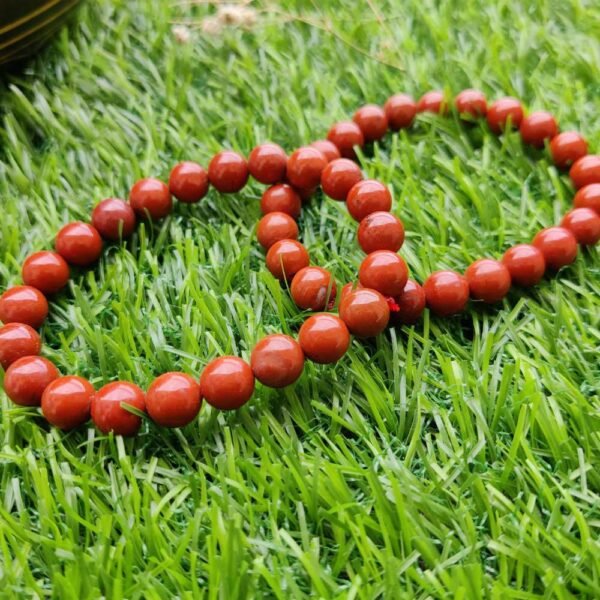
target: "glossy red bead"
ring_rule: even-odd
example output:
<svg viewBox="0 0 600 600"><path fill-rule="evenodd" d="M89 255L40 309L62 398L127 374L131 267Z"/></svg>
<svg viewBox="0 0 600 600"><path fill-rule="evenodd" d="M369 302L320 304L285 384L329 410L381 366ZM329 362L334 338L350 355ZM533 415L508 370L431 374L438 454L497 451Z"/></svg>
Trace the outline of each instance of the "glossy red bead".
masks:
<svg viewBox="0 0 600 600"><path fill-rule="evenodd" d="M362 173L360 167L354 162L348 159L342 158L329 162L323 171L321 178L321 184L324 193L333 199L344 201L352 187L357 183L362 180Z"/></svg>
<svg viewBox="0 0 600 600"><path fill-rule="evenodd" d="M561 221L561 226L569 230L575 237L578 243L584 245L592 245L597 243L600 239L600 215L590 208L575 208L566 214Z"/></svg>
<svg viewBox="0 0 600 600"><path fill-rule="evenodd" d="M303 268L308 266L310 261L308 253L305 247L300 243L295 240L282 240L273 244L269 249L267 253L266 260L267 267L274 277L281 280L291 280L297 272Z"/></svg>
<svg viewBox="0 0 600 600"><path fill-rule="evenodd" d="M399 308L398 312L392 312L391 316L394 323L409 325L417 322L423 313L426 303L426 299L425 292L422 286L412 280L408 280L404 287L403 291L397 296L394 299Z"/></svg>
<svg viewBox="0 0 600 600"><path fill-rule="evenodd" d="M416 115L417 111L417 105L411 96L404 94L395 94L388 99L383 107L388 121L388 125L391 130L395 131L411 126Z"/></svg>
<svg viewBox="0 0 600 600"><path fill-rule="evenodd" d="M587 155L580 158L574 163L569 172L570 177L576 189L582 188L591 184L600 183L600 155Z"/></svg>
<svg viewBox="0 0 600 600"><path fill-rule="evenodd" d="M343 158L356 159L355 147L361 147L365 144L365 139L361 129L354 121L343 121L335 124L331 127L327 135L327 139L336 145Z"/></svg>
<svg viewBox="0 0 600 600"><path fill-rule="evenodd" d="M8 323L0 328L0 364L5 370L11 364L20 358L27 356L34 356L39 354L41 350L41 342L39 334L32 328L28 325L20 323Z"/></svg>
<svg viewBox="0 0 600 600"><path fill-rule="evenodd" d="M523 142L538 148L542 148L546 140L550 140L558 134L558 126L555 119L550 113L543 111L534 112L523 118L520 127L520 133Z"/></svg>
<svg viewBox="0 0 600 600"><path fill-rule="evenodd" d="M253 393L255 385L254 374L250 365L238 357L230 356L224 356L210 362L203 371L200 380L201 393L205 400L212 406L221 410L231 410L238 409L250 399Z"/></svg>
<svg viewBox="0 0 600 600"><path fill-rule="evenodd" d="M447 113L448 109L448 104L443 92L438 90L434 90L426 93L421 97L417 103L417 113L428 112L443 115Z"/></svg>
<svg viewBox="0 0 600 600"><path fill-rule="evenodd" d="M262 217L257 228L257 238L259 242L265 249L269 249L274 243L286 239L297 239L299 231L296 221L292 217L285 213L281 212L271 212Z"/></svg>
<svg viewBox="0 0 600 600"><path fill-rule="evenodd" d="M7 368L4 378L4 388L7 395L14 403L23 406L39 406L45 389L52 381L58 378L60 374L55 365L45 358L38 356L26 356L15 361Z"/></svg>
<svg viewBox="0 0 600 600"><path fill-rule="evenodd" d="M77 376L66 376L55 379L45 388L41 400L42 413L50 424L64 430L71 430L88 421L90 417L91 399L95 391L93 387L87 380Z"/></svg>
<svg viewBox="0 0 600 600"><path fill-rule="evenodd" d="M299 217L302 206L302 201L298 192L291 186L287 184L277 184L266 189L263 194L261 200L261 210L263 214L275 212L282 212L287 214L295 219Z"/></svg>
<svg viewBox="0 0 600 600"><path fill-rule="evenodd" d="M61 255L57 253L49 251L40 251L29 256L24 262L22 269L22 277L25 284L36 288L46 295L56 293L66 285L69 279L70 274L68 265Z"/></svg>
<svg viewBox="0 0 600 600"><path fill-rule="evenodd" d="M318 140L310 144L310 146L315 148L322 152L328 163L329 162L341 158L341 155L339 150L335 144L328 140Z"/></svg>
<svg viewBox="0 0 600 600"><path fill-rule="evenodd" d="M550 227L540 231L534 238L532 244L540 250L544 256L547 267L556 270L571 263L575 260L577 253L577 240L571 231L563 227Z"/></svg>
<svg viewBox="0 0 600 600"><path fill-rule="evenodd" d="M208 173L202 166L194 162L188 161L183 161L174 166L170 173L168 186L171 194L181 202L186 203L195 203L201 200L208 193L209 187Z"/></svg>
<svg viewBox="0 0 600 600"><path fill-rule="evenodd" d="M339 295L339 303L341 304L342 300L349 294L356 289L362 289L363 286L358 282L349 282L343 286Z"/></svg>
<svg viewBox="0 0 600 600"><path fill-rule="evenodd" d="M374 104L368 104L358 109L353 116L353 120L359 127L363 135L365 143L379 140L384 137L387 132L388 126L388 119L385 111L381 107Z"/></svg>
<svg viewBox="0 0 600 600"><path fill-rule="evenodd" d="M248 168L251 175L259 182L265 184L272 184L281 182L285 179L288 159L287 155L283 149L278 145L273 143L266 143L255 147L251 152L248 159Z"/></svg>
<svg viewBox="0 0 600 600"><path fill-rule="evenodd" d="M155 379L151 384L146 393L145 403L148 414L155 423L163 427L183 427L195 419L201 407L201 396L199 383L193 378L185 373L175 372L167 372Z"/></svg>
<svg viewBox="0 0 600 600"><path fill-rule="evenodd" d="M600 183L593 183L583 187L577 191L573 200L575 208L590 208L600 215Z"/></svg>
<svg viewBox="0 0 600 600"><path fill-rule="evenodd" d="M408 279L408 268L405 262L399 255L392 251L384 250L381 250L370 253L362 262L359 269L359 281L363 287L376 290L385 296L389 296L394 297L402 293Z"/></svg>
<svg viewBox="0 0 600 600"><path fill-rule="evenodd" d="M112 241L116 241L127 238L133 233L136 225L136 218L135 213L131 205L120 199L114 198L109 198L100 202L94 209L92 213L92 224L96 229L103 239Z"/></svg>
<svg viewBox="0 0 600 600"><path fill-rule="evenodd" d="M57 252L70 264L78 266L88 266L98 260L102 252L103 242L99 232L91 225L80 222L72 222L60 229L55 240L55 247Z"/></svg>
<svg viewBox="0 0 600 600"><path fill-rule="evenodd" d="M4 323L20 323L28 325L35 329L39 328L47 317L49 308L48 303L44 295L36 288L29 286L15 286L6 290L0 297L0 320Z"/></svg>
<svg viewBox="0 0 600 600"><path fill-rule="evenodd" d="M337 316L329 314L318 314L310 317L304 322L299 331L299 343L306 357L312 361L321 364L330 364L338 361L347 352L350 342L350 333L344 321Z"/></svg>
<svg viewBox="0 0 600 600"><path fill-rule="evenodd" d="M449 316L461 312L465 307L468 301L470 292L469 285L465 277L458 273L451 271L437 271L428 277L423 286L426 296L427 305L437 316Z"/></svg>
<svg viewBox="0 0 600 600"><path fill-rule="evenodd" d="M91 416L94 423L99 430L105 434L112 432L116 435L133 436L137 434L142 424L141 417L120 406L125 404L145 413L145 394L137 385L124 381L115 381L104 386L92 396L91 407Z"/></svg>
<svg viewBox="0 0 600 600"><path fill-rule="evenodd" d="M492 131L497 134L502 133L508 126L512 129L518 129L524 117L524 111L521 102L515 98L511 97L504 97L493 102L488 108L486 117L489 126Z"/></svg>
<svg viewBox="0 0 600 600"><path fill-rule="evenodd" d="M405 234L402 222L394 215L388 212L378 211L370 214L361 221L358 228L357 237L359 244L365 253L369 254L378 250L389 250L396 253L401 247L404 241Z"/></svg>
<svg viewBox="0 0 600 600"><path fill-rule="evenodd" d="M164 182L154 178L146 178L138 181L132 186L129 195L129 202L134 211L139 217L156 221L167 216L172 211L172 200L169 188Z"/></svg>
<svg viewBox="0 0 600 600"><path fill-rule="evenodd" d="M221 193L237 193L246 185L249 175L248 165L244 157L238 153L233 151L226 150L218 153L210 161L208 169L208 175L210 184Z"/></svg>
<svg viewBox="0 0 600 600"><path fill-rule="evenodd" d="M291 288L291 296L297 306L302 309L317 311L326 309L334 305L337 291L336 283L330 272L320 267L308 266L297 272L292 281Z"/></svg>
<svg viewBox="0 0 600 600"><path fill-rule="evenodd" d="M495 260L483 258L474 262L466 269L465 276L469 285L471 297L477 300L481 300L487 303L494 303L503 299L511 288L511 277L508 268L501 262Z"/></svg>
<svg viewBox="0 0 600 600"><path fill-rule="evenodd" d="M274 334L265 337L258 342L252 351L250 364L255 377L258 381L267 386L275 388L281 388L292 384L299 378L303 371L304 365L304 354L298 342L289 336L281 334Z"/></svg>
<svg viewBox="0 0 600 600"><path fill-rule="evenodd" d="M455 104L458 114L463 118L475 118L485 116L487 112L487 101L485 95L481 91L474 89L467 89L460 92L455 99Z"/></svg>
<svg viewBox="0 0 600 600"><path fill-rule="evenodd" d="M512 283L524 287L530 287L537 284L542 278L546 269L546 265L544 257L541 251L533 245L525 244L519 244L508 249L503 256L502 261L510 273Z"/></svg>
<svg viewBox="0 0 600 600"><path fill-rule="evenodd" d="M587 141L578 133L573 131L567 131L560 133L551 139L550 144L550 149L551 155L556 166L560 168L567 168L577 160L582 157L587 155L588 149Z"/></svg>
<svg viewBox="0 0 600 600"><path fill-rule="evenodd" d="M314 147L306 146L298 149L293 152L288 159L287 166L287 177L291 184L298 188L305 190L317 187L320 183L322 173L328 163L324 155Z"/></svg>
<svg viewBox="0 0 600 600"><path fill-rule="evenodd" d="M380 182L375 180L363 180L355 184L348 193L346 200L348 211L355 220L361 221L370 214L377 212L388 212L391 208L392 202L392 198L391 194L386 186Z"/></svg>
<svg viewBox="0 0 600 600"><path fill-rule="evenodd" d="M385 298L377 291L373 289L360 288L352 291L346 295L341 301L339 309L340 318L344 321L349 331L354 334L360 337L372 337L377 335L383 331L388 324L390 316L389 306Z"/></svg>

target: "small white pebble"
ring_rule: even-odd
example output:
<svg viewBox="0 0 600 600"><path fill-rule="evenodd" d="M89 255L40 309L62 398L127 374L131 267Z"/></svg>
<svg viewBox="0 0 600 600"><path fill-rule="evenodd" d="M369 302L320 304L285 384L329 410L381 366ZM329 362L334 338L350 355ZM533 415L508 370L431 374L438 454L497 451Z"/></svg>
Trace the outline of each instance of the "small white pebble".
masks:
<svg viewBox="0 0 600 600"><path fill-rule="evenodd" d="M172 32L177 42L182 44L186 44L190 42L191 37L191 33L189 29L185 26L180 25L172 27Z"/></svg>

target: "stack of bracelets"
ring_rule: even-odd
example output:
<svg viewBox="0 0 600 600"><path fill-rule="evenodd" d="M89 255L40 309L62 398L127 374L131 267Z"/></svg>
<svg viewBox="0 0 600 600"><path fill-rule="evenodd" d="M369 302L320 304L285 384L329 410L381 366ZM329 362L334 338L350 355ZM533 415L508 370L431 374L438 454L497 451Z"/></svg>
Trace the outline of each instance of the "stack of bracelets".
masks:
<svg viewBox="0 0 600 600"><path fill-rule="evenodd" d="M134 436L141 426L140 412L145 412L157 425L181 428L196 418L203 399L218 410L238 409L252 397L256 379L266 386L280 388L294 383L303 371L305 359L324 364L337 362L349 348L351 334L363 338L379 335L389 324L415 324L426 306L437 316L449 316L464 310L470 298L492 304L501 300L512 286L534 286L547 271L555 271L575 261L579 244L590 245L600 240L600 155L588 155L586 141L576 132L559 132L555 118L545 111L525 115L520 101L505 97L488 106L483 92L466 89L455 98L457 116L466 121L486 118L490 129L497 135L510 128L519 129L523 143L539 148L547 146L557 168L567 169L576 191L573 208L558 225L541 230L530 243L510 247L500 260L483 258L472 263L463 274L437 270L422 285L409 279L407 265L398 254L404 240L403 223L390 212L392 200L388 187L376 180L364 180L354 149L383 138L387 131L410 127L418 112L449 113L443 92L430 91L417 102L403 93L390 97L383 108L375 105L362 106L351 120L334 124L325 139L297 149L288 157L279 145L268 143L254 147L247 160L235 151L222 151L212 158L207 170L192 162L181 162L172 169L168 185L151 177L134 183L127 202L112 198L101 201L93 210L90 224L75 221L64 226L56 236L55 251L39 251L26 258L22 268L23 284L7 289L0 298L0 362L5 370L4 387L8 397L21 406L39 406L48 422L67 431L91 419L102 432ZM238 193L250 177L268 186L261 199L262 218L257 227L258 242L265 248L268 271L289 286L293 300L300 309L316 311L303 322L296 340L286 334L267 335L254 346L249 363L236 356L223 356L208 362L198 381L185 373L169 372L156 378L145 393L136 384L124 381L110 382L96 391L88 381L78 376L62 376L50 361L40 356L41 342L37 331L48 314L47 296L58 293L69 281L69 265L90 266L100 258L104 240L115 243L132 235L137 219L160 220L172 211L172 196L184 203L198 203L212 186L221 193ZM358 224L358 242L365 253L356 284L347 283L339 293L338 315L328 312L336 303L337 285L328 270L310 265L308 250L298 241L298 219L303 201L320 185L325 195L344 202Z"/></svg>

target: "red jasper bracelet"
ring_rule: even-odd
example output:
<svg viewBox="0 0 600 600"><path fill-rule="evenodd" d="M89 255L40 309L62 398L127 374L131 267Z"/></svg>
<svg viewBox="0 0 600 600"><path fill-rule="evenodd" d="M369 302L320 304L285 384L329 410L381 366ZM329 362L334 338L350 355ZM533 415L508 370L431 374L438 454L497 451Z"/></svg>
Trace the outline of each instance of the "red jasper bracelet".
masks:
<svg viewBox="0 0 600 600"><path fill-rule="evenodd" d="M437 316L449 316L464 310L470 298L492 304L503 299L512 285L529 287L539 282L547 270L555 271L576 260L577 244L594 245L600 238L600 155L588 155L586 141L576 132L560 132L551 114L537 111L526 116L519 100L504 97L489 106L483 92L465 89L454 100L459 118L468 121L485 118L492 132L499 134L508 129L519 129L524 144L548 149L557 168L567 169L575 189L574 207L557 226L541 230L530 243L510 247L499 261L485 257L470 264L464 275L451 271L438 271L429 276L422 286L409 279L408 267L398 253L404 241L404 224L390 212L393 197L382 182L364 179L356 160L356 148L381 139L387 131L410 127L419 112L447 114L450 108L442 91L428 92L417 102L403 93L390 97L383 108L371 104L358 109L352 120L334 124L326 138L294 151L289 157L279 145L268 143L254 147L247 160L235 151L223 151L212 157L207 170L194 162L182 162L172 169L168 185L152 177L134 183L127 202L113 197L102 201L93 210L91 224L76 222L67 224L57 234L54 251L35 252L25 260L22 270L23 284L7 289L0 298L0 363L5 370L4 387L8 397L21 406L40 406L49 423L66 430L79 426L91 417L100 431L134 436L141 426L140 410L162 427L181 427L193 421L203 400L221 410L238 409L252 397L256 380L269 387L280 388L294 383L303 372L305 359L322 364L337 362L348 349L352 336L367 337L379 335L389 324L414 325L426 306ZM181 203L197 203L213 188L222 193L238 193L251 177L268 187L262 195L257 239L266 252L266 266L276 278L289 284L292 298L300 309L318 312L304 320L296 340L284 334L268 335L257 343L248 362L233 356L218 357L205 367L198 381L185 373L166 373L155 379L145 393L132 382L114 381L95 391L89 382L78 376L61 377L56 367L41 354L40 328L49 312L46 296L59 292L70 279L69 265L88 266L99 260L104 241L120 242L133 233L138 219L160 220L171 212L173 195ZM307 250L297 239L302 200L310 196L319 185L332 200L345 201L350 214L358 223L358 243L367 255L360 265L357 284L345 284L339 295L339 316L326 312L335 306L338 286L329 271L311 264Z"/></svg>

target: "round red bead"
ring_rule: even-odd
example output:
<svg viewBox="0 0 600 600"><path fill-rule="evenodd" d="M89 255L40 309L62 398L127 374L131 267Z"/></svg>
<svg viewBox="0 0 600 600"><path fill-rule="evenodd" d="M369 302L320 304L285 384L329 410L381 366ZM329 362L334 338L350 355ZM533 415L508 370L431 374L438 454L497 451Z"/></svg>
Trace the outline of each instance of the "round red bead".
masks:
<svg viewBox="0 0 600 600"><path fill-rule="evenodd" d="M405 94L395 94L388 99L383 107L388 121L388 125L390 129L396 131L403 128L410 127L412 124L417 112L417 106L413 98Z"/></svg>
<svg viewBox="0 0 600 600"><path fill-rule="evenodd" d="M353 120L359 127L363 135L365 142L370 142L378 140L385 136L388 126L388 120L385 111L379 106L372 104L368 104L358 109L353 116Z"/></svg>
<svg viewBox="0 0 600 600"><path fill-rule="evenodd" d="M201 402L200 385L190 376L184 373L174 372L168 372L156 378L151 384L147 391L145 400L146 410L153 421L157 424L164 427L182 427L193 421L200 410Z"/></svg>
<svg viewBox="0 0 600 600"><path fill-rule="evenodd" d="M59 231L56 237L55 244L56 251L69 263L78 266L87 266L97 261L102 252L103 244L101 236L93 226L82 222L74 222L66 225Z"/></svg>
<svg viewBox="0 0 600 600"><path fill-rule="evenodd" d="M102 433L107 434L112 431L115 435L132 436L138 433L142 423L141 417L129 411L120 405L127 404L141 412L145 412L145 396L142 390L133 383L122 381L117 381L105 385L92 396L91 407L92 420Z"/></svg>
<svg viewBox="0 0 600 600"><path fill-rule="evenodd" d="M133 233L136 223L135 213L131 205L120 199L113 198L109 198L100 202L94 209L92 213L92 224L103 238L112 241L117 241L128 237Z"/></svg>
<svg viewBox="0 0 600 600"><path fill-rule="evenodd" d="M201 393L205 400L212 406L221 410L231 410L238 409L248 401L253 393L255 385L254 374L249 364L239 358L231 356L224 356L210 362L203 371L200 380Z"/></svg>
<svg viewBox="0 0 600 600"><path fill-rule="evenodd" d="M320 151L313 147L301 147L293 152L289 158L287 164L287 176L291 184L298 188L306 190L314 188L320 184L322 173L327 164L327 159Z"/></svg>
<svg viewBox="0 0 600 600"><path fill-rule="evenodd" d="M371 289L360 288L352 291L345 295L341 301L339 309L339 313L341 318L345 323L350 332L361 337L370 337L375 336L382 332L388 324L390 316L389 306L386 300L378 291Z"/></svg>
<svg viewBox="0 0 600 600"><path fill-rule="evenodd" d="M394 215L388 212L379 211L370 214L361 221L358 230L357 236L359 244L365 253L369 254L378 250L389 250L396 253L401 247L404 241L405 234L402 222Z"/></svg>
<svg viewBox="0 0 600 600"><path fill-rule="evenodd" d="M359 126L354 121L344 121L335 124L331 127L327 135L327 139L336 145L340 152L343 158L356 159L355 146L362 147L365 142L364 136Z"/></svg>
<svg viewBox="0 0 600 600"><path fill-rule="evenodd" d="M350 190L346 199L347 208L352 217L358 221L362 221L366 217L372 213L379 212L386 212L390 210L392 203L392 198L388 188L380 182L375 180L363 180L355 184Z"/></svg>
<svg viewBox="0 0 600 600"><path fill-rule="evenodd" d="M474 118L486 115L487 109L487 103L485 95L481 91L473 89L467 89L460 92L455 99L455 104L458 114L462 117Z"/></svg>
<svg viewBox="0 0 600 600"><path fill-rule="evenodd" d="M267 267L274 277L281 280L289 280L293 278L295 274L303 268L308 266L310 261L308 253L305 247L295 240L282 240L273 244L269 249L267 253L266 260Z"/></svg>
<svg viewBox="0 0 600 600"><path fill-rule="evenodd" d="M600 155L587 155L580 158L574 163L569 172L570 177L576 189L579 189L594 183L600 183Z"/></svg>
<svg viewBox="0 0 600 600"><path fill-rule="evenodd" d="M421 113L424 112L429 112L443 115L447 113L448 108L448 104L442 91L434 90L426 93L421 97L417 103L417 112Z"/></svg>
<svg viewBox="0 0 600 600"><path fill-rule="evenodd" d="M423 313L426 303L426 299L425 292L422 286L412 280L408 280L404 287L403 291L397 296L394 299L399 308L398 312L392 312L391 315L394 322L407 325L416 323Z"/></svg>
<svg viewBox="0 0 600 600"><path fill-rule="evenodd" d="M299 332L299 343L306 357L319 364L329 364L337 361L347 352L350 342L350 334L344 321L335 315L325 314L310 316L302 325Z"/></svg>
<svg viewBox="0 0 600 600"><path fill-rule="evenodd" d="M302 201L300 196L294 188L287 184L277 184L266 189L263 194L261 200L261 210L264 215L273 212L282 212L287 214L294 218L298 218L300 214L302 206Z"/></svg>
<svg viewBox="0 0 600 600"><path fill-rule="evenodd" d="M8 323L0 328L0 365L5 369L17 360L25 356L34 356L39 354L41 349L41 342L39 334L32 328L28 325L20 323Z"/></svg>
<svg viewBox="0 0 600 600"><path fill-rule="evenodd" d="M172 209L172 198L168 186L163 182L154 178L146 178L136 182L131 189L129 195L129 203L137 215L143 218L147 218L153 220L158 220L168 215Z"/></svg>
<svg viewBox="0 0 600 600"><path fill-rule="evenodd" d="M508 268L501 262L490 259L480 259L471 264L465 272L465 276L469 285L471 297L489 303L494 303L503 299L509 291L511 284L511 277Z"/></svg>
<svg viewBox="0 0 600 600"><path fill-rule="evenodd" d="M20 323L28 325L35 329L40 327L48 315L48 303L44 295L36 288L29 286L15 286L6 290L0 297L0 320L4 323Z"/></svg>
<svg viewBox="0 0 600 600"><path fill-rule="evenodd" d="M67 376L57 378L46 387L41 398L42 413L49 423L63 430L73 429L88 421L90 415L91 399L94 393L94 387L86 380L77 376Z"/></svg>
<svg viewBox="0 0 600 600"><path fill-rule="evenodd" d="M272 184L280 182L284 180L286 175L287 163L288 158L285 152L279 145L271 143L265 143L254 148L251 152L248 159L248 168L251 175L259 182L265 184Z"/></svg>
<svg viewBox="0 0 600 600"><path fill-rule="evenodd" d="M349 282L342 287L339 297L339 303L341 304L342 300L349 294L356 289L361 289L364 287L358 282Z"/></svg>
<svg viewBox="0 0 600 600"><path fill-rule="evenodd" d="M588 245L592 245L596 243L600 240L600 216L594 210L587 208L575 208L566 214L561 221L561 226L569 230L575 237L579 244Z"/></svg>
<svg viewBox="0 0 600 600"><path fill-rule="evenodd" d="M424 284L424 289L428 307L436 314L440 316L448 316L463 311L469 299L469 285L465 277L453 271L438 271L431 274Z"/></svg>
<svg viewBox="0 0 600 600"><path fill-rule="evenodd" d="M380 250L371 253L361 263L359 270L359 279L362 286L366 288L370 288L375 290L386 296L396 296L402 293L408 279L408 269L406 263L399 255L392 251L384 250Z"/></svg>
<svg viewBox="0 0 600 600"><path fill-rule="evenodd" d="M208 173L202 166L194 162L184 161L174 166L170 173L169 182L169 192L181 202L188 203L196 203L208 194L209 184Z"/></svg>
<svg viewBox="0 0 600 600"><path fill-rule="evenodd" d="M545 140L550 140L558 134L558 126L555 119L550 113L543 111L534 112L523 118L520 127L520 131L521 137L524 143L540 148L544 146Z"/></svg>
<svg viewBox="0 0 600 600"><path fill-rule="evenodd" d="M208 169L208 177L211 185L221 193L237 193L246 185L249 175L248 166L245 158L236 152L226 150L218 153L210 161Z"/></svg>
<svg viewBox="0 0 600 600"><path fill-rule="evenodd" d="M324 193L335 200L345 200L351 188L362 179L362 173L358 165L349 159L341 158L329 162L323 171L321 178L321 184Z"/></svg>
<svg viewBox="0 0 600 600"><path fill-rule="evenodd" d="M547 267L556 270L571 263L575 260L577 253L577 241L572 232L563 227L550 227L539 232L535 237L532 244L540 250L544 256Z"/></svg>
<svg viewBox="0 0 600 600"><path fill-rule="evenodd" d="M542 278L546 269L546 265L544 256L540 250L534 246L527 244L519 244L507 250L502 258L502 262L506 267L510 274L512 283L524 287L529 287L537 284Z"/></svg>
<svg viewBox="0 0 600 600"><path fill-rule="evenodd" d="M292 281L291 288L291 296L298 307L302 309L309 309L313 311L323 310L334 304L337 291L336 284L330 272L322 268L308 266L297 272Z"/></svg>
<svg viewBox="0 0 600 600"><path fill-rule="evenodd" d="M340 152L335 144L328 140L318 140L310 144L310 146L315 148L321 152L324 156L328 162L341 158Z"/></svg>
<svg viewBox="0 0 600 600"><path fill-rule="evenodd" d="M574 206L577 208L590 208L600 215L600 183L593 183L583 187L576 192L574 199Z"/></svg>
<svg viewBox="0 0 600 600"><path fill-rule="evenodd" d="M487 119L489 127L494 133L499 134L503 132L508 127L515 129L519 129L524 116L524 110L519 100L511 97L505 97L496 101L489 106L487 112Z"/></svg>
<svg viewBox="0 0 600 600"><path fill-rule="evenodd" d="M14 403L23 406L40 406L42 395L47 386L60 375L55 365L45 358L38 356L26 356L15 361L7 368L4 378L4 388L7 395Z"/></svg>
<svg viewBox="0 0 600 600"><path fill-rule="evenodd" d="M257 233L257 237L259 242L265 249L269 249L274 243L286 239L296 239L299 233L297 224L293 218L287 214L282 212L271 212L262 217L258 224Z"/></svg>
<svg viewBox="0 0 600 600"><path fill-rule="evenodd" d="M22 277L25 284L36 288L45 294L52 294L57 292L67 284L70 274L68 265L64 259L58 253L47 251L40 251L29 256L24 262L22 269Z"/></svg>
<svg viewBox="0 0 600 600"><path fill-rule="evenodd" d="M258 342L252 352L250 364L255 377L264 385L275 388L281 388L292 384L301 376L304 366L304 355L301 347L294 339L289 336L281 334L268 335Z"/></svg>
<svg viewBox="0 0 600 600"><path fill-rule="evenodd" d="M573 131L560 133L551 139L550 146L550 150L553 160L557 167L562 168L567 168L577 160L583 156L587 155L588 147L587 143L583 137L578 133Z"/></svg>

